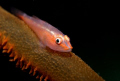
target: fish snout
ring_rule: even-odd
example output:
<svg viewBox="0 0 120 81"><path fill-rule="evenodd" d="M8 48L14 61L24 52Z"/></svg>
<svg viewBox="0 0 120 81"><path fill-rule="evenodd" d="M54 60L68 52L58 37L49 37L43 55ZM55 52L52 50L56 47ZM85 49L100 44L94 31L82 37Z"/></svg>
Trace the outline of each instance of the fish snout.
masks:
<svg viewBox="0 0 120 81"><path fill-rule="evenodd" d="M68 46L67 46L63 49L69 52L74 48L70 45Z"/></svg>

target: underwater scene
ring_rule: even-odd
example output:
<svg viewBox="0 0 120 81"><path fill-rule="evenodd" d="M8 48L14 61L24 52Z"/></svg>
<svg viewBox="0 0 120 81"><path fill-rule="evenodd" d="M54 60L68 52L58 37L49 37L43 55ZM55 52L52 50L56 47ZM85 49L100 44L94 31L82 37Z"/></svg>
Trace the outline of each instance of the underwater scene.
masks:
<svg viewBox="0 0 120 81"><path fill-rule="evenodd" d="M0 72L1 74L0 79L18 81L58 81L120 81L120 58L119 60L120 54L120 33L119 29L115 29L114 27L118 27L116 23L118 23L114 19L115 14L111 15L112 13L109 14L109 7L107 11L105 6L98 7L97 4L91 3L87 0L75 1L67 1L69 2L61 1L53 1L31 0L0 0L0 64L1 62ZM11 12L13 8L15 13ZM15 12L15 9L19 10ZM14 60L16 62L10 62Z"/></svg>

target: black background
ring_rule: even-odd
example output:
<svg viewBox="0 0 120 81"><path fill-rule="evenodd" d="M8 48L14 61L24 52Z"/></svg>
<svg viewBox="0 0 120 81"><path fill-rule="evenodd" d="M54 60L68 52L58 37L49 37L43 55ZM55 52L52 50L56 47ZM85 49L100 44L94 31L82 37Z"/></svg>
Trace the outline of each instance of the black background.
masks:
<svg viewBox="0 0 120 81"><path fill-rule="evenodd" d="M57 1L52 1L32 0L0 0L0 6L1 6L5 9L10 12L10 8L13 7L17 8L30 15L34 15L48 22L59 29L60 30L65 34L66 34L70 37L72 46L73 46L73 52L87 63L90 67L107 81L119 81L120 79L120 58L120 37L119 28L117 29L114 27L120 27L120 26L117 25L118 21L117 20L119 19L117 15L119 10L118 8L117 10L117 5L113 6L114 5L111 1L111 4L104 2L90 2L86 0L76 1ZM15 68L15 67L14 63L12 63L8 62L8 57L4 57L3 55L0 55L0 75L0 79L18 81L35 81L34 78L27 74L29 73L22 72L19 68Z"/></svg>

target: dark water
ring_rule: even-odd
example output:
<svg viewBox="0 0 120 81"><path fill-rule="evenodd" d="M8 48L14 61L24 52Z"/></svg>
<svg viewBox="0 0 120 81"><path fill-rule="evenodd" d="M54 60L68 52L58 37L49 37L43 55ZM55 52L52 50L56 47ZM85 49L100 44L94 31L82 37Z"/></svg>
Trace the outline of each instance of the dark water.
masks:
<svg viewBox="0 0 120 81"><path fill-rule="evenodd" d="M51 1L31 0L26 1L24 0L0 0L0 5L7 10L10 11L10 8L13 7L17 8L30 15L34 15L48 22L59 29L70 37L72 45L73 45L73 52L85 61L90 67L107 81L120 81L120 54L120 31L119 29L115 29L115 27L119 27L115 18L117 18L116 14L114 14L118 12L110 7L109 7L105 4L98 6L100 4L90 2L86 0L76 1L68 1L70 2L59 1L51 2ZM23 81L28 80L32 81L34 77L31 78L30 75L26 74L23 75L23 74L20 69L18 69L14 68L14 64L10 67L7 59L1 55L0 59L5 59L4 61L0 60L1 65L0 70L1 68L1 78L7 80L9 79L15 81L16 79L20 81L23 80ZM5 64L8 63L7 65Z"/></svg>

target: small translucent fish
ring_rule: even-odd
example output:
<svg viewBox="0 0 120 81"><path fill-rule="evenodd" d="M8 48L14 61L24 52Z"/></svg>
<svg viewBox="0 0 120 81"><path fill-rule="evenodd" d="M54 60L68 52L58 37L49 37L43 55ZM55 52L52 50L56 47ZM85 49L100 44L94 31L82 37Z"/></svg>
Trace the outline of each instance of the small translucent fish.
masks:
<svg viewBox="0 0 120 81"><path fill-rule="evenodd" d="M56 28L48 23L42 20L35 16L30 16L25 13L24 13L21 11L17 9L14 9L13 7L12 12L12 13L24 21L34 32L38 37L40 41L40 43L42 47L46 47L46 46L53 50L61 52L68 52L72 51L72 47L73 48L70 43L70 38L66 35L65 35L60 31Z"/></svg>

